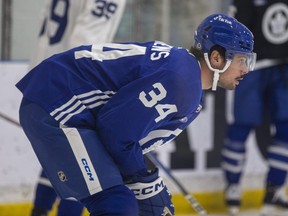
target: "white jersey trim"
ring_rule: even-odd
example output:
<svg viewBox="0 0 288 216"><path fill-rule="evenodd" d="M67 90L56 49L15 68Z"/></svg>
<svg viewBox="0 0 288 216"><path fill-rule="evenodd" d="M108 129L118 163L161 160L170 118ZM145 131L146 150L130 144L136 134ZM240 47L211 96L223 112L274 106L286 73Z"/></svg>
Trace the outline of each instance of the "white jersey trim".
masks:
<svg viewBox="0 0 288 216"><path fill-rule="evenodd" d="M182 130L178 128L177 129L173 131L169 130L156 130L152 131L145 137L140 140L139 143L141 146L150 141L154 139L162 137L162 138L166 138L172 135L177 136L183 131L184 130Z"/></svg>
<svg viewBox="0 0 288 216"><path fill-rule="evenodd" d="M71 147L78 164L83 176L90 194L93 194L102 191L102 188L97 175L86 149L82 139L77 129L75 128L62 128L63 131L66 136ZM85 164L83 164L83 158L87 162L86 166L89 166L89 174L88 176L87 170Z"/></svg>

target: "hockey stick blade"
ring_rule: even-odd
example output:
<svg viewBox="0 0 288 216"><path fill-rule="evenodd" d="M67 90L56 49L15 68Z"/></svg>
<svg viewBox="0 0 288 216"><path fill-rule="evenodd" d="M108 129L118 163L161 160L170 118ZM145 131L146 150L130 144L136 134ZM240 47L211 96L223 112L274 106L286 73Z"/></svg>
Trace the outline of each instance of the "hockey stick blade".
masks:
<svg viewBox="0 0 288 216"><path fill-rule="evenodd" d="M150 161L156 165L158 165L170 178L174 183L180 190L182 194L183 194L185 198L196 212L201 216L206 216L208 215L206 211L194 197L190 194L178 180L177 178L172 175L171 171L167 168L160 162L156 156L151 153L148 153L146 154Z"/></svg>

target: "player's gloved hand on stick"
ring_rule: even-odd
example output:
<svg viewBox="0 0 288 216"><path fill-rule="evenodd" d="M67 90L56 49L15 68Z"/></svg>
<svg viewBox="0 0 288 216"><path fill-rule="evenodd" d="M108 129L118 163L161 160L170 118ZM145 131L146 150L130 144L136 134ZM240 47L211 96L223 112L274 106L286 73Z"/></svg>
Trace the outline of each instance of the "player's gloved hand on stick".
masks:
<svg viewBox="0 0 288 216"><path fill-rule="evenodd" d="M138 176L131 179L127 182L126 186L134 192L135 196L138 201L139 211L139 216L174 216L174 206L171 200L173 198L165 185L163 179L159 175L159 170L156 168L150 175L142 177Z"/></svg>

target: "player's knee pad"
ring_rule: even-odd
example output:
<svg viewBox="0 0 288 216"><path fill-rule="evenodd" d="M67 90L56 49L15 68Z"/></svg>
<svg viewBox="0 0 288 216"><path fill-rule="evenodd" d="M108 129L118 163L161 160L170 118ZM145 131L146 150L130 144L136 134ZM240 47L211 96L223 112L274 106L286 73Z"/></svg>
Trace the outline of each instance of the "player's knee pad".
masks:
<svg viewBox="0 0 288 216"><path fill-rule="evenodd" d="M109 215L110 216L138 216L138 206L137 201L132 191L131 191L124 185L118 185L90 196L86 198L81 200L83 204L88 210L91 216Z"/></svg>
<svg viewBox="0 0 288 216"><path fill-rule="evenodd" d="M234 124L229 126L228 127L227 134L227 138L225 141L222 151L222 168L224 171L227 180L229 184L238 184L240 180L241 175L243 171L245 159L246 149L245 143L246 139L247 138L252 127Z"/></svg>
<svg viewBox="0 0 288 216"><path fill-rule="evenodd" d="M269 171L267 177L267 181L274 185L280 185L284 184L288 170L287 165L288 167L288 157L286 153L288 148L288 142L284 141L285 140L278 138L280 137L275 137L273 141L273 144L268 147L267 155L267 159L269 167Z"/></svg>
<svg viewBox="0 0 288 216"><path fill-rule="evenodd" d="M249 125L245 125L231 124L233 125L229 125L227 129L227 138L234 141L241 142L245 142L250 132L250 130L254 127Z"/></svg>
<svg viewBox="0 0 288 216"><path fill-rule="evenodd" d="M245 144L246 139L248 136L251 129L251 127L250 126L246 126L234 124L230 125L229 125L227 129L227 136L225 140L222 153L229 152L233 153L242 154L244 155L246 151Z"/></svg>
<svg viewBox="0 0 288 216"><path fill-rule="evenodd" d="M288 144L288 119L287 121L277 122L275 124L275 129L276 129L274 138L280 141L284 142ZM288 149L288 146L287 147Z"/></svg>

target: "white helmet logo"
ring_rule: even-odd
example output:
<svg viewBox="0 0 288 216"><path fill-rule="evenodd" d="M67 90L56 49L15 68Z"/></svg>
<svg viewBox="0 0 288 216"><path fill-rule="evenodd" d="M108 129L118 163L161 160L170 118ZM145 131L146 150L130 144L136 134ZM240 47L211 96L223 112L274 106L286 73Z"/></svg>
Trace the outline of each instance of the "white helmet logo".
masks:
<svg viewBox="0 0 288 216"><path fill-rule="evenodd" d="M280 44L284 43L288 41L288 6L285 4L281 3L277 3L275 4L270 6L265 13L264 16L262 23L262 30L265 37L268 42L275 44Z"/></svg>

